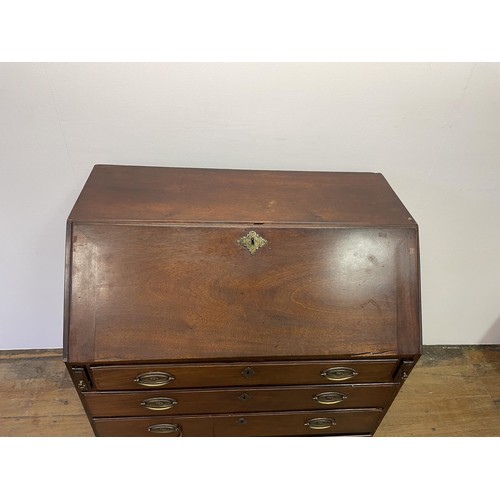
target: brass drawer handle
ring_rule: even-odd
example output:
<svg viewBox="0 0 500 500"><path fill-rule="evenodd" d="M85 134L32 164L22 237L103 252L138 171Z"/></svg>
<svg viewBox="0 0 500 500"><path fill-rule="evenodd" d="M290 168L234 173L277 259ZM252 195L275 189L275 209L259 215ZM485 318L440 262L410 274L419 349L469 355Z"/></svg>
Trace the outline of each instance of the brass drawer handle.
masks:
<svg viewBox="0 0 500 500"><path fill-rule="evenodd" d="M321 375L329 380L338 381L346 380L354 377L358 375L358 374L355 370L351 368L339 367L333 367L325 370L321 372Z"/></svg>
<svg viewBox="0 0 500 500"><path fill-rule="evenodd" d="M153 433L164 434L181 433L182 431L181 427L179 425L175 424L156 424L148 427L148 431Z"/></svg>
<svg viewBox="0 0 500 500"><path fill-rule="evenodd" d="M336 404L343 401L348 398L345 394L336 392L325 392L317 394L312 399L321 404L328 405Z"/></svg>
<svg viewBox="0 0 500 500"><path fill-rule="evenodd" d="M309 427L311 429L318 430L327 429L331 427L336 424L334 420L333 419L325 418L314 418L307 421L306 421L304 425Z"/></svg>
<svg viewBox="0 0 500 500"><path fill-rule="evenodd" d="M149 372L138 375L134 380L134 382L142 386L149 387L155 387L162 386L166 385L175 380L175 377L168 373L164 372Z"/></svg>
<svg viewBox="0 0 500 500"><path fill-rule="evenodd" d="M158 411L171 409L171 408L179 403L175 400L170 398L165 398L160 397L156 398L149 398L141 402L140 405L150 410Z"/></svg>

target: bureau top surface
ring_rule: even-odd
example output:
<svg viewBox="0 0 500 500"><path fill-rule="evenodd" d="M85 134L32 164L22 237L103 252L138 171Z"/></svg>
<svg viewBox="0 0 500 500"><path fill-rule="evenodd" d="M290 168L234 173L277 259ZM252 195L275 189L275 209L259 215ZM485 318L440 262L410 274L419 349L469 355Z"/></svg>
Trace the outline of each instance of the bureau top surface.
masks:
<svg viewBox="0 0 500 500"><path fill-rule="evenodd" d="M381 173L244 170L193 168L95 165L69 217L69 221L188 223L264 223L371 226L410 226L415 224L411 216Z"/></svg>

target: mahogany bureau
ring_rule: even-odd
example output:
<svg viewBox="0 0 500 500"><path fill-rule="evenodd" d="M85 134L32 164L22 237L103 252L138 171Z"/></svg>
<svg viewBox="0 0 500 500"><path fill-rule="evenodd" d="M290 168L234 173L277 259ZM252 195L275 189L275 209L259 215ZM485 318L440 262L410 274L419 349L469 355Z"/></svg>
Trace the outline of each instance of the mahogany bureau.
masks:
<svg viewBox="0 0 500 500"><path fill-rule="evenodd" d="M67 227L64 359L96 436L304 436L373 434L421 353L418 226L380 173L299 172L95 165L69 217Z"/></svg>

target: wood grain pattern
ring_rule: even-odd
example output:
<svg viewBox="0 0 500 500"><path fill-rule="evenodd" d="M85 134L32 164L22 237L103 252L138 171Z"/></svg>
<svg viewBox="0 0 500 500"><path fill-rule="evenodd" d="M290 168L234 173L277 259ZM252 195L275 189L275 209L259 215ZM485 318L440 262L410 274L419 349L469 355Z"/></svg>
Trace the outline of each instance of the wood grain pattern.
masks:
<svg viewBox="0 0 500 500"><path fill-rule="evenodd" d="M422 356L377 430L376 436L500 436L500 346L426 346Z"/></svg>
<svg viewBox="0 0 500 500"><path fill-rule="evenodd" d="M342 410L342 424L326 434L372 434L392 401L384 391L395 395L421 351L417 225L380 173L285 172L107 166L96 166L69 216L65 319L65 358L77 390L87 392L82 401L96 433L116 436L115 422L123 432L144 432L131 420L98 419L90 404L100 412L110 395L92 394L104 382L98 378L106 372L122 374L118 385L106 389L119 392L131 365L185 363L174 376L171 387L227 389L238 385L242 373L223 378L211 363L251 363L256 373L270 361L302 362L355 360L381 362L396 358L397 365L384 389L369 391L363 400ZM282 365L278 378L249 379L249 390L255 387L255 395L265 393L256 386L282 386L282 402L269 406L269 398L256 408L252 427L234 427L227 418L240 407L233 407L230 388L225 396L218 393L198 416L182 413L177 416L198 427L184 435L232 435L302 435L304 423L299 423L303 405L299 392L313 390L305 377L294 382L289 376L289 366ZM207 377L195 377L193 363L207 363ZM192 369L192 386L181 379L180 371ZM208 390L198 393L201 408ZM325 383L318 372L312 385ZM351 383L379 381L360 377ZM271 416L271 412L283 409L290 413Z"/></svg>
<svg viewBox="0 0 500 500"><path fill-rule="evenodd" d="M334 383L321 375L322 371L334 367L344 367L354 369L357 375L348 381L355 383L382 382L391 382L398 362L392 359L378 361L364 360L357 361L347 360L329 360L302 362L286 362L234 363L214 364L192 363L181 365L174 364L144 365L133 366L125 365L91 367L90 371L94 386L98 390L137 390L145 389L133 381L141 373L150 372L165 372L173 376L174 380L168 383L168 388L179 388L249 386L271 385L326 384ZM252 376L244 376L242 371L251 368Z"/></svg>
<svg viewBox="0 0 500 500"><path fill-rule="evenodd" d="M149 437L158 435L148 431L149 426L157 424L172 424L180 426L180 433L164 434L160 435L171 437L181 434L186 437L213 436L221 437L258 436L295 436L299 435L310 436L358 434L368 434L372 433L381 417L381 411L374 409L360 409L358 410L327 410L311 412L301 411L290 412L250 413L223 415L153 417L149 418L114 418L102 419L98 418L94 420L96 429L99 436L130 436ZM333 420L333 425L326 429L312 429L305 425L309 419L323 418Z"/></svg>
<svg viewBox="0 0 500 500"><path fill-rule="evenodd" d="M91 414L96 417L151 416L182 414L206 414L268 411L315 410L339 408L374 408L390 404L398 388L398 384L368 384L352 386L347 385L305 386L279 386L271 388L236 388L220 390L181 390L110 392L101 393L95 392L84 393L84 397ZM167 398L177 403L170 408L162 410L150 409L140 404L151 398ZM343 395L344 399L337 403L330 405L322 404L313 398L326 392L332 392Z"/></svg>
<svg viewBox="0 0 500 500"><path fill-rule="evenodd" d="M31 351L0 351L0 436L92 436L93 433L71 379L63 363L61 350L35 350Z"/></svg>
<svg viewBox="0 0 500 500"><path fill-rule="evenodd" d="M301 172L155 167L96 165L93 170L70 216L70 220L91 221L140 221L185 222L294 223L307 223L367 226L390 225L414 226L410 215L380 173Z"/></svg>
<svg viewBox="0 0 500 500"><path fill-rule="evenodd" d="M253 256L235 242L249 228L163 227L77 224L73 229L73 251L69 346L69 359L72 363L148 360L180 360L273 357L306 357L395 355L401 343L402 355L420 353L420 333L418 291L417 269L406 260L418 258L413 229L310 229L263 227L258 231L270 242ZM397 250L404 243L406 251Z"/></svg>
<svg viewBox="0 0 500 500"><path fill-rule="evenodd" d="M424 346L423 354L375 433L375 437L469 436L473 437L490 436L500 437L500 346ZM62 360L62 350L41 351L0 351L0 436L94 436L93 432Z"/></svg>

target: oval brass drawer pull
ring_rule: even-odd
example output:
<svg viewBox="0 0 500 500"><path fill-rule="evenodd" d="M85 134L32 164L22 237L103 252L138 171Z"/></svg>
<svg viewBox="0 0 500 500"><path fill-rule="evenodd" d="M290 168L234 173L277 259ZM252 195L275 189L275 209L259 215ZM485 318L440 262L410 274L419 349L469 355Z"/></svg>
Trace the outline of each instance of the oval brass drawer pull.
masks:
<svg viewBox="0 0 500 500"><path fill-rule="evenodd" d="M159 398L149 398L141 402L140 405L150 410L157 410L155 411L167 410L178 404L176 400L169 398L157 397Z"/></svg>
<svg viewBox="0 0 500 500"><path fill-rule="evenodd" d="M134 380L134 382L142 386L149 387L156 387L166 385L175 380L175 377L168 373L164 372L149 372L138 375Z"/></svg>
<svg viewBox="0 0 500 500"><path fill-rule="evenodd" d="M325 418L314 418L307 421L306 421L304 425L309 427L311 429L318 430L330 428L331 426L336 425L335 421L333 419Z"/></svg>
<svg viewBox="0 0 500 500"><path fill-rule="evenodd" d="M339 367L333 367L325 370L321 372L321 375L329 380L337 381L346 380L354 377L359 374L355 370L351 368Z"/></svg>
<svg viewBox="0 0 500 500"><path fill-rule="evenodd" d="M162 434L180 433L181 432L181 428L179 425L175 424L156 424L148 427L148 431L150 432Z"/></svg>
<svg viewBox="0 0 500 500"><path fill-rule="evenodd" d="M317 394L312 399L321 404L328 405L336 404L343 401L348 398L345 394L336 392L325 392Z"/></svg>

